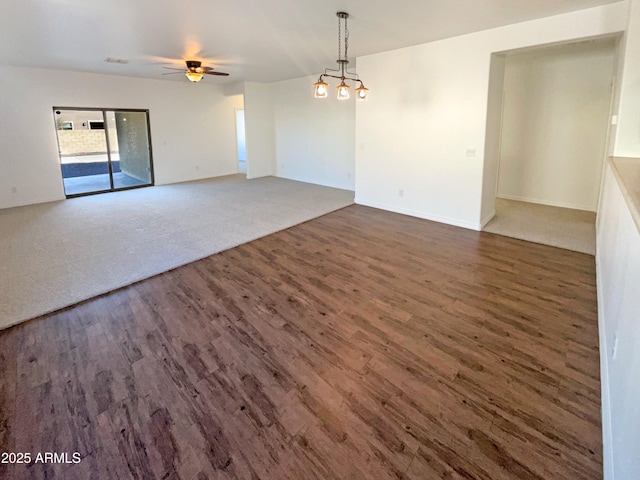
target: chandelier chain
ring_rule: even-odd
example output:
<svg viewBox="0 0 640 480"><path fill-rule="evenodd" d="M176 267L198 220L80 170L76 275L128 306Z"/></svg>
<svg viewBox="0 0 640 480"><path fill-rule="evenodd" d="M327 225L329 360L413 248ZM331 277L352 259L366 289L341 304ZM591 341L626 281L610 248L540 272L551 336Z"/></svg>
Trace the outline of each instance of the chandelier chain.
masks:
<svg viewBox="0 0 640 480"><path fill-rule="evenodd" d="M348 17L345 17L345 50L344 55L345 53L344 59L348 61L348 52L349 38L348 21Z"/></svg>
<svg viewBox="0 0 640 480"><path fill-rule="evenodd" d="M338 60L342 60L342 52L341 27L341 19L342 18L338 17Z"/></svg>
<svg viewBox="0 0 640 480"><path fill-rule="evenodd" d="M340 17L339 15L338 20L338 60L348 60L349 33L348 26L348 21L347 17ZM343 41L342 22L343 18L344 18L344 44ZM344 46L344 53L343 50L343 44Z"/></svg>

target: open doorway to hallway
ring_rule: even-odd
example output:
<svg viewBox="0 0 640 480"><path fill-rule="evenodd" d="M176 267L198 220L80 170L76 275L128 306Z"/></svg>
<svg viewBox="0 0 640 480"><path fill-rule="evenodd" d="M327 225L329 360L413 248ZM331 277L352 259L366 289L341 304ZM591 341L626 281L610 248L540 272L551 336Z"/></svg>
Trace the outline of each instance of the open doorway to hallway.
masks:
<svg viewBox="0 0 640 480"><path fill-rule="evenodd" d="M83 195L135 188L153 185L154 180L148 117L148 110L138 110L82 109L59 107L54 107L54 115L65 194L67 198Z"/></svg>
<svg viewBox="0 0 640 480"><path fill-rule="evenodd" d="M239 173L247 174L246 157L246 150L245 127L245 118L243 109L236 109L236 125L237 147L238 165L238 169Z"/></svg>
<svg viewBox="0 0 640 480"><path fill-rule="evenodd" d="M482 222L486 231L591 254L595 253L595 215L598 205L601 178L607 151L607 140L618 45L618 37L601 37L564 44L550 45L494 54L491 63L483 193Z"/></svg>

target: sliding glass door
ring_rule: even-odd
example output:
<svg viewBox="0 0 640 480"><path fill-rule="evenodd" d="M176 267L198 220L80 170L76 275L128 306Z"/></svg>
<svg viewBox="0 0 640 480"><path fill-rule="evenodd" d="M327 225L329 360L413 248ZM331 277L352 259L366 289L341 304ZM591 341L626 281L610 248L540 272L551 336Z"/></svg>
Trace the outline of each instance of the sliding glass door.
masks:
<svg viewBox="0 0 640 480"><path fill-rule="evenodd" d="M149 186L154 183L148 113L146 110L75 109L62 107L54 107L54 113L64 187L67 198L83 195Z"/></svg>

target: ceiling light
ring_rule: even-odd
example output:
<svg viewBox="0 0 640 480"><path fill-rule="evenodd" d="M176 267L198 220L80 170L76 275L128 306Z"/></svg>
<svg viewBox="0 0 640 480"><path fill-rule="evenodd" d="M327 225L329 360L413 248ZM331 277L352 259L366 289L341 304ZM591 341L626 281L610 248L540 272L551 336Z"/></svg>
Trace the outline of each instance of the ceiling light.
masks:
<svg viewBox="0 0 640 480"><path fill-rule="evenodd" d="M202 66L202 62L198 60L186 60L186 72L183 68L163 67L163 68L174 71L161 74L164 75L169 75L183 73L191 82L196 83L200 81L205 75L224 76L229 76L229 73L222 72L215 70L211 67L207 66Z"/></svg>
<svg viewBox="0 0 640 480"><path fill-rule="evenodd" d="M186 77L191 81L194 83L200 82L199 81L203 78L203 74L199 72L189 70L185 72Z"/></svg>
<svg viewBox="0 0 640 480"><path fill-rule="evenodd" d="M317 82L313 84L315 98L326 98L328 95L328 85L324 80L325 76L341 80L340 84L337 88L337 98L343 100L349 98L349 86L344 81L359 82L359 86L356 90L358 100L366 100L368 90L355 72L350 72L347 70L348 60L348 44L349 34L347 22L349 14L345 12L337 12L338 22L338 61L339 69L325 69L325 73L321 74ZM342 22L344 22L344 39L342 35Z"/></svg>

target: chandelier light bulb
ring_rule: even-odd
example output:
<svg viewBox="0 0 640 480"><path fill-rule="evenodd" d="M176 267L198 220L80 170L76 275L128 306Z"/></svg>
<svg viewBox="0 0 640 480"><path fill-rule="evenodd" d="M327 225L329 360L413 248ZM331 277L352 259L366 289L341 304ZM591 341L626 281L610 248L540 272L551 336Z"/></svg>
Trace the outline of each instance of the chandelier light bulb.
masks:
<svg viewBox="0 0 640 480"><path fill-rule="evenodd" d="M344 83L344 81L342 81L342 82L337 88L337 98L340 100L345 100L350 98L349 89L350 87Z"/></svg>
<svg viewBox="0 0 640 480"><path fill-rule="evenodd" d="M356 90L357 100L362 101L366 100L367 96L368 89L361 83L360 88L359 86Z"/></svg>
<svg viewBox="0 0 640 480"><path fill-rule="evenodd" d="M328 84L321 79L323 78L320 78L317 82L313 84L314 88L314 97L317 98L326 98L328 95Z"/></svg>

